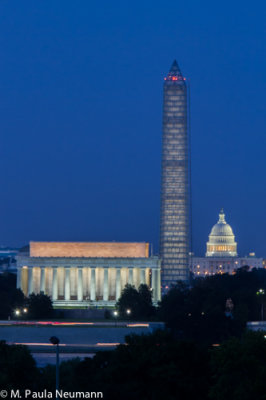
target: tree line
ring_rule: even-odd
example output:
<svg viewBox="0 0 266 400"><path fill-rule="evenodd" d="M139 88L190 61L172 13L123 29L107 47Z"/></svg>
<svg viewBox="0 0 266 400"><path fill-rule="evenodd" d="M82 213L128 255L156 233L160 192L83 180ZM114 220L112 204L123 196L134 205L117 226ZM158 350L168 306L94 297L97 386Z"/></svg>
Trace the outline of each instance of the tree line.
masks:
<svg viewBox="0 0 266 400"><path fill-rule="evenodd" d="M262 333L252 332L247 332L240 338L231 337L217 346L207 346L188 340L178 340L173 337L170 332L162 331L147 335L133 335L126 337L126 345L120 345L113 351L98 352L93 358L75 359L60 363L60 389L67 392L74 391L86 391L103 392L105 399L130 400L158 400L163 398L169 400L254 400L265 400L266 386L266 341ZM55 388L55 367L51 365L38 369L27 347L10 345L0 342L0 383L2 388L9 389L28 389L35 391L47 390L53 392Z"/></svg>
<svg viewBox="0 0 266 400"><path fill-rule="evenodd" d="M218 275L193 280L189 286L179 281L163 298L156 308L152 302L152 293L146 285L142 285L137 289L129 285L126 286L116 306L119 316L123 318L164 321L167 329L147 335L131 335L126 338L126 344L118 346L114 351L99 352L93 358L77 359L62 363L60 367L61 388L66 391L103 391L105 399L132 399L155 400L163 398L167 399L254 400L265 400L266 386L266 339L263 332L247 332L245 322L260 319L264 310L266 282L266 271L242 268L234 275ZM50 365L38 369L26 346L9 346L1 341L0 348L0 387L10 387L53 390L55 385L55 374L54 367ZM22 294L14 289L8 291L0 277L0 293L4 298L2 290L8 292L9 299L16 305ZM9 289L13 286L10 280Z"/></svg>

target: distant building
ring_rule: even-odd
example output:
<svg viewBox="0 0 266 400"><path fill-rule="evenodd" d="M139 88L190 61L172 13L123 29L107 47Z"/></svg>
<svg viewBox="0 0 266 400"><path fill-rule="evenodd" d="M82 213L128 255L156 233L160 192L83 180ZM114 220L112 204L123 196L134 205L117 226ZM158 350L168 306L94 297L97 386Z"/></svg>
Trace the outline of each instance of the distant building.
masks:
<svg viewBox="0 0 266 400"><path fill-rule="evenodd" d="M207 243L207 248L206 257L237 257L237 244L235 241L235 237L233 233L232 229L230 225L226 223L225 219L225 215L223 209L219 212L219 219L217 223L213 227L209 236L209 240Z"/></svg>
<svg viewBox="0 0 266 400"><path fill-rule="evenodd" d="M226 223L223 208L219 214L219 220L213 227L209 236L209 240L206 245L207 249L205 257L198 257L192 256L191 259L190 270L194 275L195 277L226 273L233 274L239 267L248 266L251 268L263 268L263 258L255 258L255 253L251 253L246 257L238 257L237 252L237 244L231 226Z"/></svg>
<svg viewBox="0 0 266 400"><path fill-rule="evenodd" d="M18 249L11 248L2 246L0 248L0 272L4 272L7 271L12 272L16 272L16 256L18 252Z"/></svg>
<svg viewBox="0 0 266 400"><path fill-rule="evenodd" d="M160 297L160 261L158 257L149 255L149 243L123 243L113 242L107 243L77 242L30 242L30 246L24 247L17 257L17 287L22 289L25 295L43 292L52 298L54 307L113 306L120 296L123 289L128 282L138 288L140 284L147 284L153 292L153 299L156 304Z"/></svg>

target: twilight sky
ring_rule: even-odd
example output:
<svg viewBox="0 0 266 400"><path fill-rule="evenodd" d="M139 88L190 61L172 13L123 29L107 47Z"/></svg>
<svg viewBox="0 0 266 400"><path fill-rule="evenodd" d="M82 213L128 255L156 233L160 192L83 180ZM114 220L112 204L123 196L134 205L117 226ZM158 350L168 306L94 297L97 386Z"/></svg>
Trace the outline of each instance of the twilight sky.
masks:
<svg viewBox="0 0 266 400"><path fill-rule="evenodd" d="M0 114L1 139L0 154L1 181L0 212L0 245L22 246L31 240L111 241L148 241L154 243L154 250L158 251L159 223L163 79L175 58L191 85L193 241L194 253L203 256L209 231L218 218L219 208L224 207L227 221L233 226L240 256L254 250L258 256L266 256L265 226L266 172L265 154L266 68L266 4L261 1L176 1L109 1L93 2L85 0L36 1L2 0L0 4Z"/></svg>

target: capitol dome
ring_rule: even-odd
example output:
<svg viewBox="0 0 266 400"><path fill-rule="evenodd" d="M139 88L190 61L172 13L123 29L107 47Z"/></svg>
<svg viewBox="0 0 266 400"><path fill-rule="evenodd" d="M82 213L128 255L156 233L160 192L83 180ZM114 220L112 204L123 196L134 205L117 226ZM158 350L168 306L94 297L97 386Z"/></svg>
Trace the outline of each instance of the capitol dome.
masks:
<svg viewBox="0 0 266 400"><path fill-rule="evenodd" d="M237 244L235 241L235 237L233 233L232 229L230 225L226 223L225 219L225 215L223 209L219 212L219 219L217 223L213 227L209 236L209 240L207 243L207 248L206 257L237 257Z"/></svg>

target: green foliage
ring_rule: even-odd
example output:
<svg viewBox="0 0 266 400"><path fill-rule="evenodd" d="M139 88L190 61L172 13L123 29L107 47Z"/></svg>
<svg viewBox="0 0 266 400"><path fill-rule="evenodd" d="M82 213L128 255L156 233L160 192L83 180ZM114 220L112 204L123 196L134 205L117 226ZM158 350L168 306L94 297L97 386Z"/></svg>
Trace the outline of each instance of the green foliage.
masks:
<svg viewBox="0 0 266 400"><path fill-rule="evenodd" d="M127 284L124 288L120 297L116 305L118 309L120 314L124 316L126 315L126 309L130 309L132 314L130 315L134 315L138 312L139 302L139 294L137 290L133 285Z"/></svg>
<svg viewBox="0 0 266 400"><path fill-rule="evenodd" d="M239 271L234 275L216 275L195 280L192 287L188 287L185 283L180 282L165 295L162 300L159 307L158 314L160 319L166 322L166 325L174 332L177 337L184 337L199 341L203 343L210 344L220 342L232 336L240 336L244 330L247 321L260 319L261 299L256 294L257 290L266 286L266 270L255 270L248 272L246 268L237 270ZM226 300L231 298L234 306L231 317L226 316Z"/></svg>
<svg viewBox="0 0 266 400"><path fill-rule="evenodd" d="M219 347L211 350L211 368L213 378L209 398L215 400L265 400L266 386L266 341L262 333L247 332L242 339L233 338L224 343Z"/></svg>
<svg viewBox="0 0 266 400"><path fill-rule="evenodd" d="M42 293L36 294L32 293L28 298L28 302L29 316L34 319L39 319L51 317L53 312L52 302L50 297L41 292Z"/></svg>
<svg viewBox="0 0 266 400"><path fill-rule="evenodd" d="M66 362L62 362L60 366L60 388L64 391L103 391L105 399L128 400L158 400L163 398L169 400L188 400L192 399L203 400L265 400L266 386L266 341L262 333L248 332L240 338L233 338L221 343L219 347L205 346L186 340L177 340L167 331L158 331L152 334L144 335L129 335L126 339L126 344L118 346L114 351L99 352L92 358L86 358L81 361L77 358ZM53 391L55 387L55 367L50 365L38 371L30 354L25 346L9 346L0 341L0 386L8 390L12 388Z"/></svg>
<svg viewBox="0 0 266 400"><path fill-rule="evenodd" d="M19 307L23 307L25 302L25 298L21 290L16 288L16 275L9 273L5 273L0 275L0 305L1 303L0 312L0 319L7 319L8 316L12 317L15 308Z"/></svg>
<svg viewBox="0 0 266 400"><path fill-rule="evenodd" d="M4 341L0 341L0 387L6 390L10 389L14 389L37 388L37 381L39 378L39 372L35 364L35 362L26 346L16 345L7 345Z"/></svg>
<svg viewBox="0 0 266 400"><path fill-rule="evenodd" d="M153 334L147 335L131 335L126 338L126 345L119 345L116 350L108 352L98 352L94 358L87 358L82 361L75 359L61 364L60 370L61 380L61 388L66 391L78 390L83 391L103 391L105 399L130 400L136 399L157 400L164 398L168 400L188 400L192 399L205 400L264 400L266 391L266 341L262 333L249 332L241 338L232 338L224 342L218 347L207 347L188 341L175 340L168 332L158 331ZM41 383L49 388L49 382L54 382L54 367L45 367L46 380Z"/></svg>
<svg viewBox="0 0 266 400"><path fill-rule="evenodd" d="M90 390L97 391L103 391L105 399L132 400L137 398L147 400L151 399L156 400L164 398L168 400L189 400L195 398L199 400L206 400L209 380L208 353L205 349L201 349L191 342L177 342L166 332L159 331L154 334L146 335L133 335L126 337L127 345L121 345L115 350L111 352L98 352L93 359L88 358L80 362L72 364L70 369L62 365L61 372L64 376L62 383L64 390L71 390L75 388L82 391Z"/></svg>
<svg viewBox="0 0 266 400"><path fill-rule="evenodd" d="M40 378L38 388L39 390L43 390L45 389L49 391L54 391L56 384L56 369L55 365L48 364L48 365L39 369L40 373ZM74 371L74 369L68 377L69 380L72 375L73 375ZM61 378L61 373L60 376Z"/></svg>
<svg viewBox="0 0 266 400"><path fill-rule="evenodd" d="M121 296L118 301L116 305L117 308L121 317L125 318L125 317L129 318L137 319L135 318L142 319L149 318L154 315L155 309L152 304L152 294L148 286L144 284L140 284L139 291L134 286L127 284L123 290ZM127 310L130 310L130 315L127 314Z"/></svg>
<svg viewBox="0 0 266 400"><path fill-rule="evenodd" d="M76 378L77 380L76 374L81 362L80 358L76 357L68 361L64 361L60 363L60 388L64 388L65 391L80 390L76 382ZM56 373L56 369L55 365L48 365L40 369L40 378L39 389L42 390L46 389L50 391L54 391L56 383L55 380Z"/></svg>

